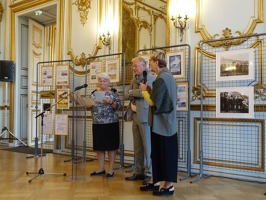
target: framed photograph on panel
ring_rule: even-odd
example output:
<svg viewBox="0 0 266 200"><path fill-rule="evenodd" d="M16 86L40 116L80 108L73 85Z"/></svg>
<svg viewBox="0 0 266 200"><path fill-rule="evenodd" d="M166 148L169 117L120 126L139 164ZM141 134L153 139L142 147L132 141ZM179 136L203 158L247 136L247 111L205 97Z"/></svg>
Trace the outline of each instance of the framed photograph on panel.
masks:
<svg viewBox="0 0 266 200"><path fill-rule="evenodd" d="M255 72L254 61L254 49L240 49L242 50L237 50L218 52L216 54L216 81L240 80L246 80L248 79L253 80L255 79L254 74L255 76L254 70Z"/></svg>
<svg viewBox="0 0 266 200"><path fill-rule="evenodd" d="M68 115L64 114L56 114L55 117L55 135L68 135Z"/></svg>
<svg viewBox="0 0 266 200"><path fill-rule="evenodd" d="M53 134L53 125L52 114L45 114L43 118L43 134Z"/></svg>
<svg viewBox="0 0 266 200"><path fill-rule="evenodd" d="M185 76L185 55L184 51L178 51L174 52L170 52L166 54L167 63L167 67L171 73L172 73L175 78L184 78Z"/></svg>
<svg viewBox="0 0 266 200"><path fill-rule="evenodd" d="M147 54L142 55L140 56L145 60L146 64L146 66L149 70L150 67L149 66L149 61L151 56Z"/></svg>
<svg viewBox="0 0 266 200"><path fill-rule="evenodd" d="M119 66L119 59L114 59L116 60L107 60L106 63L106 72L109 76L110 78L110 82L119 82L119 75L120 71Z"/></svg>
<svg viewBox="0 0 266 200"><path fill-rule="evenodd" d="M96 83L98 82L97 77L98 74L101 73L102 62L100 61L96 61L98 62L92 62L90 63L90 67L89 82L92 83Z"/></svg>
<svg viewBox="0 0 266 200"><path fill-rule="evenodd" d="M53 84L53 66L42 66L41 69L41 85L44 86L52 86Z"/></svg>
<svg viewBox="0 0 266 200"><path fill-rule="evenodd" d="M38 95L36 91L32 91L31 100L32 104L36 104L37 102L36 101L38 98L38 104L41 103L40 98L39 92Z"/></svg>
<svg viewBox="0 0 266 200"><path fill-rule="evenodd" d="M216 117L227 118L254 118L254 88L252 87L222 87L220 88L216 88Z"/></svg>
<svg viewBox="0 0 266 200"><path fill-rule="evenodd" d="M69 94L69 89L57 89L57 109L69 109L69 97L68 92Z"/></svg>
<svg viewBox="0 0 266 200"><path fill-rule="evenodd" d="M177 111L188 111L188 82L177 82L178 87L177 92Z"/></svg>
<svg viewBox="0 0 266 200"><path fill-rule="evenodd" d="M65 85L69 85L69 66L67 65L60 65L56 67L56 85L60 85L58 86Z"/></svg>

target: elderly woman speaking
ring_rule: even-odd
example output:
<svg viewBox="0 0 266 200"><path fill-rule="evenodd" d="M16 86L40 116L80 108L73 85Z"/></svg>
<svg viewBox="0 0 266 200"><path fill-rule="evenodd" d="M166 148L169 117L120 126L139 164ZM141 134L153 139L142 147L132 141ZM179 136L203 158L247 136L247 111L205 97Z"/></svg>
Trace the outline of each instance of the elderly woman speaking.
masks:
<svg viewBox="0 0 266 200"><path fill-rule="evenodd" d="M93 91L91 96L95 103L92 107L92 112L93 124L92 128L93 136L93 150L97 152L99 166L98 170L90 174L92 176L106 175L106 179L107 178L113 178L114 174L113 168L115 160L116 152L119 147L119 118L118 111L121 106L121 103L118 95L115 89L110 87L110 80L109 76L105 73L100 73L97 78L98 78L97 89ZM109 152L108 153L109 161L109 166L108 173L106 174L104 161L105 161L105 151Z"/></svg>

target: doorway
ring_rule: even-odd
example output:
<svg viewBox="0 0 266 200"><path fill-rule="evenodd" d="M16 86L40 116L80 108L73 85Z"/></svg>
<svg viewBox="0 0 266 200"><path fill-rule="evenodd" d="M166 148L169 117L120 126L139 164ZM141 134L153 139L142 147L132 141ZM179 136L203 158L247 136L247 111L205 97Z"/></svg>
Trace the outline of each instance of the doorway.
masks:
<svg viewBox="0 0 266 200"><path fill-rule="evenodd" d="M50 60L54 57L51 56L49 44L52 45L49 41L50 37L49 31L52 31L51 27L56 27L57 19L57 4L52 5L34 7L26 10L21 14L16 17L17 22L16 28L16 37L15 47L16 55L15 59L16 63L15 89L14 108L14 128L16 136L23 141L27 141L28 146L34 145L36 133L36 122L35 118L36 108L40 109L38 105L35 105L36 93L36 86L34 78L36 74L36 63L46 60Z"/></svg>

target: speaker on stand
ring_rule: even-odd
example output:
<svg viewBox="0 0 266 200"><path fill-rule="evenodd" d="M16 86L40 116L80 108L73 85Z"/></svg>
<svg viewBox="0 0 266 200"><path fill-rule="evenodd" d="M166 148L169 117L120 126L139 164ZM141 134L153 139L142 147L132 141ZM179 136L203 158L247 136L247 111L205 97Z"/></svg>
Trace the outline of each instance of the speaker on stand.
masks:
<svg viewBox="0 0 266 200"><path fill-rule="evenodd" d="M8 97L7 99L8 87L8 82L13 82L14 79L15 65L13 61L5 60L0 60L0 82L5 82L5 103L4 108L5 106L4 121L4 126L0 135L0 139L10 139L8 138L1 138L4 134L9 133L9 135L13 136L12 140L13 139L15 139L22 143L23 145L28 146L28 145L15 136L7 127L7 110L8 104L7 106Z"/></svg>

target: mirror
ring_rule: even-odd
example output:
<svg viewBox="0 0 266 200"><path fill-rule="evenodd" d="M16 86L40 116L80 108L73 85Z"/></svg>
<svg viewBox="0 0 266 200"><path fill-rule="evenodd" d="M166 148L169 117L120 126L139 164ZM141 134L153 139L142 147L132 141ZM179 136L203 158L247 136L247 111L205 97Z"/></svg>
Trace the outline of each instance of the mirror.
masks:
<svg viewBox="0 0 266 200"><path fill-rule="evenodd" d="M152 48L164 46L167 46L168 42L167 41L167 0L122 0L122 50L126 55L126 63L130 63L132 59L136 56L136 52L141 49Z"/></svg>

